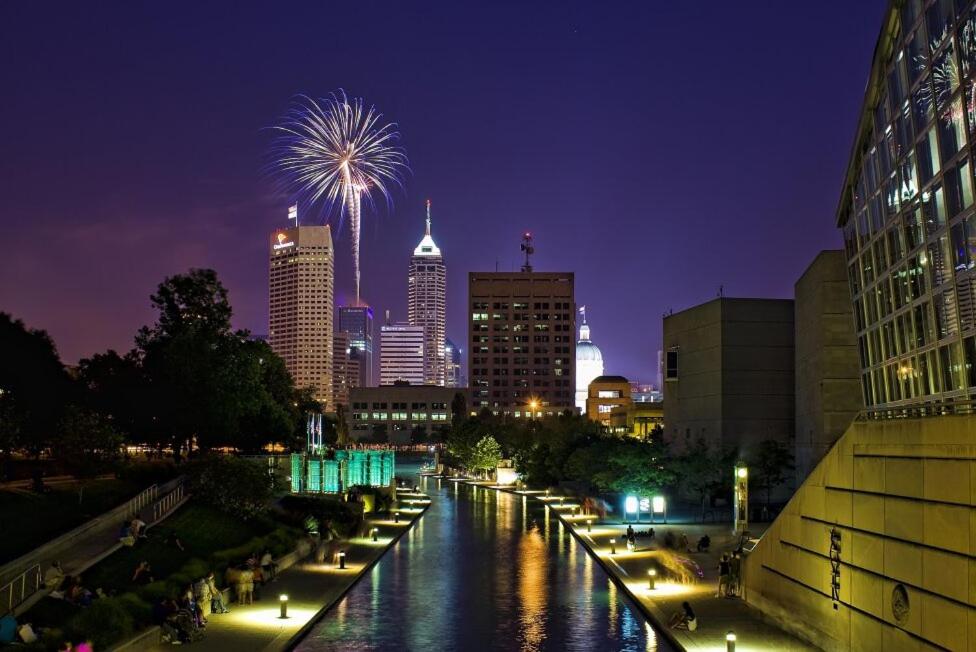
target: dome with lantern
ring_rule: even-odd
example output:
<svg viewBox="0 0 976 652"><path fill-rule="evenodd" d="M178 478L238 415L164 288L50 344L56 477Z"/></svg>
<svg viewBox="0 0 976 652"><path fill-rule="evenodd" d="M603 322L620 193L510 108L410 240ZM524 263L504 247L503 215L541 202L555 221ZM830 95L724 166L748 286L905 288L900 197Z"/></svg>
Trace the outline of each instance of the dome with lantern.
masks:
<svg viewBox="0 0 976 652"><path fill-rule="evenodd" d="M575 402L577 407L585 414L587 397L589 384L596 378L603 375L604 368L601 350L590 340L590 328L586 321L585 305L579 309L583 320L580 327L579 338L576 347L576 383Z"/></svg>

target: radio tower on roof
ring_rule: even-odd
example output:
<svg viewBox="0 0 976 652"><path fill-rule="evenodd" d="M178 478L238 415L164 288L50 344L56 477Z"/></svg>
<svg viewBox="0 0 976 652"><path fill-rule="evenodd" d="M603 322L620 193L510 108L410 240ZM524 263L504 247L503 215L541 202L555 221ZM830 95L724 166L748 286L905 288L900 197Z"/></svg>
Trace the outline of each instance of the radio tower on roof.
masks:
<svg viewBox="0 0 976 652"><path fill-rule="evenodd" d="M530 260L530 256L534 254L533 237L531 233L527 231L523 235L521 247L521 251L525 253L525 260L521 271L527 273L531 273L533 270Z"/></svg>

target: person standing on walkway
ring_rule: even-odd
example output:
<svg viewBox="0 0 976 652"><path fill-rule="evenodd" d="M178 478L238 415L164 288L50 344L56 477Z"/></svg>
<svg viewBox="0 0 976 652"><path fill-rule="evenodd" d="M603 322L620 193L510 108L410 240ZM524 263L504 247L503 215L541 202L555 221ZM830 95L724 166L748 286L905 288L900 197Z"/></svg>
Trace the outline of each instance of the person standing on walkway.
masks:
<svg viewBox="0 0 976 652"><path fill-rule="evenodd" d="M730 592L732 596L741 596L741 558L739 552L734 552L730 561Z"/></svg>
<svg viewBox="0 0 976 652"><path fill-rule="evenodd" d="M729 591L729 585L731 568L728 556L727 554L723 554L719 562L718 568L719 572L719 583L717 597L728 597Z"/></svg>

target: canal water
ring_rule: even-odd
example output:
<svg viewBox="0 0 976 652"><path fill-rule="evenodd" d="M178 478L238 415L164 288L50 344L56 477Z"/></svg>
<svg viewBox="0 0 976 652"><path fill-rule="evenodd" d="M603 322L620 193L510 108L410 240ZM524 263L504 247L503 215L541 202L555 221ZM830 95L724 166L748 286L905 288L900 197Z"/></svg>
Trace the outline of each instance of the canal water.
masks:
<svg viewBox="0 0 976 652"><path fill-rule="evenodd" d="M297 649L303 652L331 650L473 651L482 650L516 651L637 651L670 649L560 522L539 503L518 496L427 477L421 487L434 501L424 516L317 625Z"/></svg>

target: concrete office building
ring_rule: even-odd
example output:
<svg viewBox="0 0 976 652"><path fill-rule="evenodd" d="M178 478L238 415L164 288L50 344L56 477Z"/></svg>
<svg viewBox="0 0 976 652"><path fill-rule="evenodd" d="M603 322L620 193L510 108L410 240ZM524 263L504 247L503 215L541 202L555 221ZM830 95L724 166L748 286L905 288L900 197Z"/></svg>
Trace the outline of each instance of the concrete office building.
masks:
<svg viewBox="0 0 976 652"><path fill-rule="evenodd" d="M357 350L353 347L353 338L351 334L345 331L339 331L334 334L333 341L333 392L334 396L333 405L336 410L340 406L349 407L349 392L351 388L358 387L361 379L360 366L360 361Z"/></svg>
<svg viewBox="0 0 976 652"><path fill-rule="evenodd" d="M408 383L412 385L425 385L425 330L423 326L414 326L407 324L387 324L381 327L380 346L380 385L391 385L398 383Z"/></svg>
<svg viewBox="0 0 976 652"><path fill-rule="evenodd" d="M616 408L628 409L633 406L630 381L622 376L605 375L594 378L589 384L587 398L585 402L585 413L587 418L609 428L611 423L611 413Z"/></svg>
<svg viewBox="0 0 976 652"><path fill-rule="evenodd" d="M445 347L446 329L446 268L441 252L431 236L430 202L428 199L425 235L415 249L410 260L408 279L408 321L410 325L422 327L424 332L424 384L445 386L447 364Z"/></svg>
<svg viewBox="0 0 976 652"><path fill-rule="evenodd" d="M970 98L976 72L976 14L970 2L900 0L889 3L876 46L838 208L837 223L843 234L858 350L862 392L866 408L819 462L743 564L744 599L780 624L826 650L976 650L976 421L970 400L976 388L976 325L971 307L975 285L972 141L966 138L976 130Z"/></svg>
<svg viewBox="0 0 976 652"><path fill-rule="evenodd" d="M352 353L358 361L360 374L358 386L363 387L373 386L373 309L367 305L341 306L338 310L338 324L336 330L350 333L350 348Z"/></svg>
<svg viewBox="0 0 976 652"><path fill-rule="evenodd" d="M802 482L831 446L844 433L863 405L850 295L843 250L821 251L795 285L795 393L796 399L795 444L796 483Z"/></svg>
<svg viewBox="0 0 976 652"><path fill-rule="evenodd" d="M469 319L468 358L472 412L486 407L498 415L520 417L555 415L566 409L575 410L574 392L575 327L574 278L572 273L523 272L473 272L469 274Z"/></svg>
<svg viewBox="0 0 976 652"><path fill-rule="evenodd" d="M438 429L449 428L452 422L451 404L459 390L455 388L419 385L391 385L372 388L353 388L350 392L350 437L356 440L368 438L378 431L384 433L392 444L409 444L414 431L418 431L428 438Z"/></svg>
<svg viewBox="0 0 976 652"><path fill-rule="evenodd" d="M745 456L762 440L773 439L792 447L794 426L794 305L793 300L718 298L704 304L666 316L663 322L665 363L664 400L665 436L680 448L687 441L705 440L713 450L736 448Z"/></svg>
<svg viewBox="0 0 976 652"><path fill-rule="evenodd" d="M269 239L269 320L268 341L273 351L282 358L297 387L315 387L315 400L322 403L328 411L333 409L333 314L334 252L329 226L297 226L272 232Z"/></svg>

